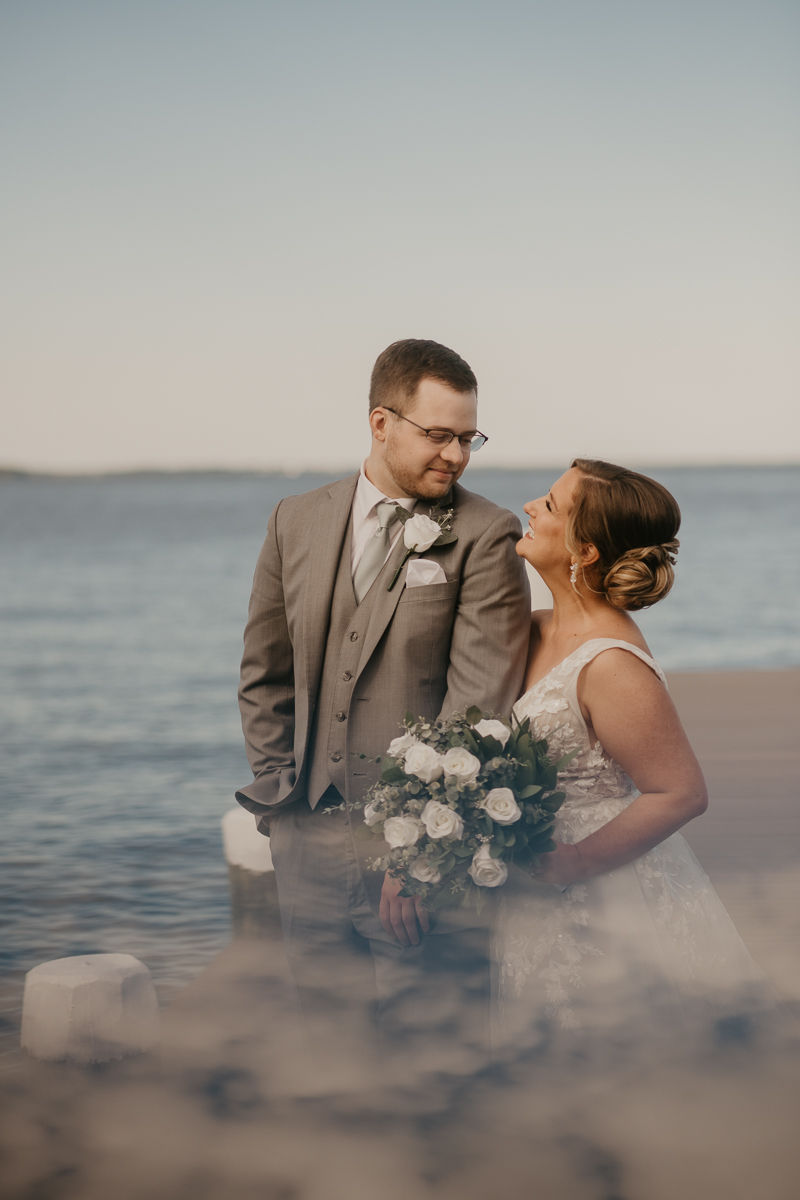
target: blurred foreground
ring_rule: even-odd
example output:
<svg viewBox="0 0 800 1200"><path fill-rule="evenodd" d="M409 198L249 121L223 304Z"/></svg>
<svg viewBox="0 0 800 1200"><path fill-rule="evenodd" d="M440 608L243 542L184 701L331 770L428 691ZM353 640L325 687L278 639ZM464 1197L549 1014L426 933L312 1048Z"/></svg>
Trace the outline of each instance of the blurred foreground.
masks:
<svg viewBox="0 0 800 1200"><path fill-rule="evenodd" d="M11 1200L296 1200L392 1200L396 1197L491 1200L499 1195L546 1200L748 1200L789 1200L796 1195L800 1153L795 1133L800 1082L800 1042L779 1021L775 1028L727 1020L681 1042L642 1013L615 1014L601 1041L567 1043L543 1025L539 1045L523 1057L461 1075L450 1059L447 1071L426 1069L425 1037L434 1065L449 998L421 1031L414 1076L406 1062L376 1074L363 1050L358 1023L331 981L326 1053L313 1050L295 1020L279 944L241 940L228 947L167 1011L160 1059L133 1059L91 1070L27 1060L3 1078L3 1196Z"/></svg>
<svg viewBox="0 0 800 1200"><path fill-rule="evenodd" d="M677 1033L649 1004L604 1013L602 1036L583 1037L539 1022L536 1043L522 1055L496 1063L441 1058L441 1047L462 997L441 995L419 1018L414 1054L375 1065L361 1013L335 978L327 980L309 1028L299 1026L278 931L233 941L164 1011L161 1054L90 1069L36 1062L21 1053L10 1057L0 1078L2 1196L8 1200L397 1200L494 1200L499 1195L529 1200L795 1200L800 1178L800 1147L796 1135L800 1096L800 817L797 800L800 753L794 740L800 671L671 676L671 689L708 777L712 807L686 832L752 952L772 981L780 1003L773 1017L700 1021Z"/></svg>

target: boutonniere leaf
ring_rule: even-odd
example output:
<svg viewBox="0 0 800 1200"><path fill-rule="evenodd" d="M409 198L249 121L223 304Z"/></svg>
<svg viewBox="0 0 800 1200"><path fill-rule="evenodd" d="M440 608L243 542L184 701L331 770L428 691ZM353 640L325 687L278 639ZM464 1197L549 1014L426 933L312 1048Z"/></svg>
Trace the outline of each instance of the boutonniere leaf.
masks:
<svg viewBox="0 0 800 1200"><path fill-rule="evenodd" d="M457 541L457 535L452 532L450 525L453 515L453 510L440 510L435 507L431 509L430 515L419 513L410 513L400 505L395 510L404 527L403 536L406 551L386 590L391 591L395 585L404 565L413 553L422 554L434 546L447 545Z"/></svg>

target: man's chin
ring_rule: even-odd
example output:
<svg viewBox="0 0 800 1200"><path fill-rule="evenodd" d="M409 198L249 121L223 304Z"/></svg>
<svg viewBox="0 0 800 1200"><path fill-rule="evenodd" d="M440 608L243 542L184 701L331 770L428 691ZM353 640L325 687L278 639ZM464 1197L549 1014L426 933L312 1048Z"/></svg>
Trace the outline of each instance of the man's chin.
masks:
<svg viewBox="0 0 800 1200"><path fill-rule="evenodd" d="M447 494L452 488L457 476L449 475L445 478L431 474L428 474L418 481L419 495L427 499L441 498Z"/></svg>

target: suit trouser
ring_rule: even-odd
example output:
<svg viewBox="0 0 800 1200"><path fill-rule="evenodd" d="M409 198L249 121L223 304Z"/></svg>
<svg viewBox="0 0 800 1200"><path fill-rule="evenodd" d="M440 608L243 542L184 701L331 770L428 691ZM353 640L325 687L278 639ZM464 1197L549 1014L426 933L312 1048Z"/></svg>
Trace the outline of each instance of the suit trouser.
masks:
<svg viewBox="0 0 800 1200"><path fill-rule="evenodd" d="M285 948L305 1018L323 1042L363 1044L369 1028L377 1029L383 1062L389 1057L413 1070L461 1074L481 1068L487 1062L489 1038L490 952L488 927L461 913L439 918L418 946L402 947L394 937L387 934L369 904L345 808L323 811L338 794L331 788L314 811L303 801L275 814L271 821L270 840L277 883Z"/></svg>

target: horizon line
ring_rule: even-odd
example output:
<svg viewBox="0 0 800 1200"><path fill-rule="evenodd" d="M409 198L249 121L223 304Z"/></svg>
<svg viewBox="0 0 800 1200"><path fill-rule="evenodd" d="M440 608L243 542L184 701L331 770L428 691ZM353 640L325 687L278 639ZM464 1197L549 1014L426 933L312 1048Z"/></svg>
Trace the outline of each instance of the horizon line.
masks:
<svg viewBox="0 0 800 1200"><path fill-rule="evenodd" d="M45 469L0 465L0 479L19 478L90 479L154 476L246 475L285 478L297 478L305 475L346 476L357 472L361 466L351 464L327 467L307 465L302 467L224 466L217 465L197 466L150 466L65 470ZM676 460L656 462L639 461L632 469L653 470L791 469L800 467L800 460L739 460L682 462ZM565 463L556 461L531 464L488 464L484 466L470 463L470 473L498 472L515 473L526 471L563 470Z"/></svg>

